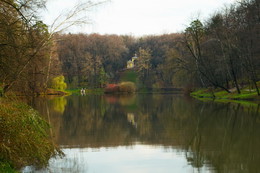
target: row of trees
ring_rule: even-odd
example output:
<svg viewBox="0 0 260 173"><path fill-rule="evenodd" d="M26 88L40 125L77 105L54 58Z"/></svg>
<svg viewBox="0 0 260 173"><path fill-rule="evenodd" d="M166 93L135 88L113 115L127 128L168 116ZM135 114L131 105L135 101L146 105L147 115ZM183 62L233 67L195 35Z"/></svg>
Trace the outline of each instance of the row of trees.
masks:
<svg viewBox="0 0 260 173"><path fill-rule="evenodd" d="M259 48L260 6L258 0L246 0L226 8L222 11L216 13L203 23L199 20L193 20L183 33L175 34L168 34L157 36L149 36L138 38L127 36L89 34L56 34L60 31L83 21L73 16L96 4L89 3L78 6L62 17L56 19L49 29L37 16L36 10L44 7L46 1L32 0L0 0L0 23L0 83L5 93L11 90L32 94L44 92L50 84L51 79L59 76L64 75L69 88L84 87L102 87L108 82L116 82L120 77L120 71L126 67L127 62L134 54L138 54L137 67L137 73L142 84L147 87L185 87L196 86L222 88L229 93L234 86L239 94L242 86L250 83L259 92L257 85L259 78L260 55Z"/></svg>
<svg viewBox="0 0 260 173"><path fill-rule="evenodd" d="M128 37L125 38L120 36L112 35L104 35L104 36L97 34L85 35L87 34L68 34L66 35L60 35L58 39L59 40L58 49L59 58L62 63L62 69L69 85L69 86L73 88L81 86L97 87L101 87L104 85L108 77L112 79L116 78L116 72L125 67L126 62L128 57L128 50L126 46Z"/></svg>
<svg viewBox="0 0 260 173"><path fill-rule="evenodd" d="M45 9L46 0L0 0L0 94L10 91L18 92L24 95L33 95L42 93L46 91L47 87L50 87L50 82L52 78L62 75L60 60L59 60L57 52L57 41L55 36L60 32L65 30L72 26L86 22L86 10L102 3L106 1L98 1L94 3L88 0L83 1L57 17L53 21L52 25L48 27L47 25L42 22L39 16L39 11Z"/></svg>
<svg viewBox="0 0 260 173"><path fill-rule="evenodd" d="M62 69L65 76L70 87L74 88L79 86L84 87L84 86L93 87L101 87L107 82L117 82L120 76L120 71L126 68L127 63L136 53L138 57L137 66L137 71L139 75L140 81L142 81L145 86L150 87L160 79L162 83L166 83L166 79L161 78L161 74L163 69L161 66L167 56L167 52L171 49L175 47L177 43L176 39L182 35L180 34L170 34L159 36L150 36L141 38L137 38L130 36L106 35L91 34L66 34L58 36L58 54L62 64ZM173 85L169 81L169 85Z"/></svg>
<svg viewBox="0 0 260 173"><path fill-rule="evenodd" d="M260 5L258 0L246 0L227 7L222 11L218 12L213 15L203 23L197 19L191 22L182 34L167 41L164 36L150 37L140 40L138 46L147 49L151 56L150 61L151 64L148 77L148 81L153 82L150 85L162 87L178 86L185 87L207 87L220 88L229 92L236 90L240 95L242 87L249 85L257 91L260 96L258 85L260 70L260 51L259 47L260 43ZM142 61L142 53L138 53Z"/></svg>
<svg viewBox="0 0 260 173"><path fill-rule="evenodd" d="M67 28L72 25L84 22L79 19L73 17L80 12L87 8L98 4L89 3L75 7L71 11L56 19L53 24L49 27L43 23L37 15L37 11L45 7L45 1L31 0L22 1L18 0L1 0L0 3L1 8L0 13L0 47L0 89L5 93L11 90L28 95L37 94L47 91L45 90L53 84L52 79L56 77L64 74L70 87L88 86L93 87L102 87L108 79L115 82L119 77L117 72L125 68L127 60L137 53L140 47L144 47L144 50L151 50L148 57L150 57L149 64L149 75L140 68L140 78L147 82L154 74L151 68L156 69L158 65L162 63L165 56L165 50L169 47L175 44L174 38L179 34L175 34L160 36L152 36L138 39L131 36L102 35L94 34L90 35L82 34L76 34L58 35L57 33ZM149 80L148 85L153 84L154 80Z"/></svg>
<svg viewBox="0 0 260 173"><path fill-rule="evenodd" d="M246 84L251 84L256 90L259 96L259 90L256 82L259 81L260 53L259 51L260 39L259 31L260 27L260 3L256 0L248 0L226 7L223 11L216 13L203 24L200 20L195 20L187 27L184 33L184 37L182 43L182 47L186 47L189 53L178 57L178 62L175 61L179 66L183 68L187 66L191 68L185 70L191 72L197 79L200 86L206 87L210 86L223 89L229 92L231 92L230 88L236 88L237 93L241 93L241 88ZM178 52L181 53L183 52L182 48L179 48Z"/></svg>

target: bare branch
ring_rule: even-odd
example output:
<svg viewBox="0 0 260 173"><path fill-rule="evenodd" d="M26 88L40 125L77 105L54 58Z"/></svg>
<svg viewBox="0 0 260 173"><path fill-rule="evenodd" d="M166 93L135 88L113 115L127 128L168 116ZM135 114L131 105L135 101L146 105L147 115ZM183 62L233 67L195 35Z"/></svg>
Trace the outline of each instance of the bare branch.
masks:
<svg viewBox="0 0 260 173"><path fill-rule="evenodd" d="M90 22L90 20L86 14L83 14L87 11L91 10L92 8L105 3L109 1L107 0L98 2L93 3L92 1L83 2L79 3L66 13L62 14L62 13L57 16L54 20L50 27L50 33L52 34L64 31L73 26L76 26L84 24L89 24Z"/></svg>

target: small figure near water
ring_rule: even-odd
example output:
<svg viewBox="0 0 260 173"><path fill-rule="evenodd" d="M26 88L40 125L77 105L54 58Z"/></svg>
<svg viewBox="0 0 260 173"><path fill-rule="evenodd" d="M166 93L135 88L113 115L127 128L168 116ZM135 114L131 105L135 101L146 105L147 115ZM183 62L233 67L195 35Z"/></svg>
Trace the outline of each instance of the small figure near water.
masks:
<svg viewBox="0 0 260 173"><path fill-rule="evenodd" d="M86 89L82 88L80 91L81 95L84 96L86 95Z"/></svg>

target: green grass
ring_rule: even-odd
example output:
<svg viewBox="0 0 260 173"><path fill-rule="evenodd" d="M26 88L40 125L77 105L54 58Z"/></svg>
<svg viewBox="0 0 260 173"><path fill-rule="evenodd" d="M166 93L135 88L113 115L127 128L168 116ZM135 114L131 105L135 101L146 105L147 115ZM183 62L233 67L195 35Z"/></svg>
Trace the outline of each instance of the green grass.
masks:
<svg viewBox="0 0 260 173"><path fill-rule="evenodd" d="M200 89L200 90L195 91L191 93L191 96L202 97L209 97L210 98L215 96L211 95L213 94L208 91L209 90L204 89Z"/></svg>
<svg viewBox="0 0 260 173"><path fill-rule="evenodd" d="M3 173L18 173L18 171L17 171L13 168L11 167L9 163L5 162L1 162L0 160L0 172Z"/></svg>
<svg viewBox="0 0 260 173"><path fill-rule="evenodd" d="M104 89L102 88L97 88L93 89L87 89L85 90L86 94L103 94L104 93ZM74 95L81 95L81 94L80 90L82 89L66 89L68 90L64 90L67 92Z"/></svg>
<svg viewBox="0 0 260 173"><path fill-rule="evenodd" d="M257 92L248 93L246 92L242 92L241 94L237 94L232 97L235 99L255 99L259 96L257 96Z"/></svg>
<svg viewBox="0 0 260 173"><path fill-rule="evenodd" d="M64 94L66 95L70 95L71 93L66 90L56 90L58 91L66 93Z"/></svg>
<svg viewBox="0 0 260 173"><path fill-rule="evenodd" d="M103 94L104 93L104 89L102 88L96 88L94 89L86 89L86 94Z"/></svg>
<svg viewBox="0 0 260 173"><path fill-rule="evenodd" d="M257 92L256 91L252 92L245 90L241 90L241 94L239 94L235 92L231 93L227 93L226 91L218 90L214 90L214 91L207 89L202 89L195 91L190 94L193 97L202 101L211 101L213 100L217 102L233 102L242 104L246 106L247 105L252 105L256 106L259 104L260 98L257 94ZM214 92L214 96L213 94Z"/></svg>
<svg viewBox="0 0 260 173"><path fill-rule="evenodd" d="M126 70L126 72L125 70L121 76L120 81L123 82L132 82L136 84L138 81L138 74L133 70Z"/></svg>
<svg viewBox="0 0 260 173"><path fill-rule="evenodd" d="M80 94L80 89L66 89L65 91L71 94Z"/></svg>

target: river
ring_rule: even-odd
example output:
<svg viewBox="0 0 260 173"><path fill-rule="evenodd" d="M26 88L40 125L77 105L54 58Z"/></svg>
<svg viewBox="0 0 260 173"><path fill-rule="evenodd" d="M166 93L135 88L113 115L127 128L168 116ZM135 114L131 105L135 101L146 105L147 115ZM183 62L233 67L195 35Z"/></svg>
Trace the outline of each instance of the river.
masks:
<svg viewBox="0 0 260 173"><path fill-rule="evenodd" d="M59 144L65 154L64 158L52 158L47 169L37 170L27 166L23 171L25 173L29 172L76 173L159 173L175 172L182 173L198 172L202 173L227 172L246 172L250 173L259 172L260 168L260 124L259 105L250 105L244 106L238 103L228 103L204 102L179 95L142 94L138 95L125 95L117 96L109 95L71 96L48 99L44 98L39 98L34 101L33 105L51 125L51 135L55 142Z"/></svg>

